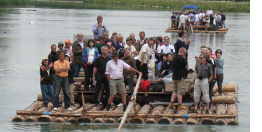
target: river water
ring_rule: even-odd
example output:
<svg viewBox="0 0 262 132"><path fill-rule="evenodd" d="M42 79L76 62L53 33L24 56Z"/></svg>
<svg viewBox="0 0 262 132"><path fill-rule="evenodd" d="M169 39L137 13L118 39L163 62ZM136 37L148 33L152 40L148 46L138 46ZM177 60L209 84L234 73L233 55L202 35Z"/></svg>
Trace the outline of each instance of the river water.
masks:
<svg viewBox="0 0 262 132"><path fill-rule="evenodd" d="M125 38L131 33L135 33L137 39L139 39L138 33L142 30L146 32L146 37L162 35L171 37L171 42L174 43L178 38L177 33L164 33L169 24L171 11L144 11L122 10L99 10L77 9L64 9L34 8L38 11L26 11L26 8L0 8L0 51L1 55L0 60L0 125L1 131L116 131L119 124L85 124L57 123L17 123L11 122L12 118L16 115L16 110L22 110L29 106L37 98L37 94L41 93L40 86L39 68L42 57L46 57L49 53L51 44L56 44L67 39L73 39L73 35L81 31L85 35L92 35L92 26L96 21L96 17L101 14L104 18L103 23L107 24L110 32L110 37L113 32L121 33ZM217 49L222 49L225 62L224 69L224 83L234 82L237 83L240 89L238 94L239 126L222 125L224 126L212 125L149 125L145 124L141 125L126 124L121 131L172 131L185 132L183 131L197 132L240 131L247 132L250 128L250 33L250 13L225 13L227 17L226 24L230 30L226 34L206 33L201 33L187 34L186 39L192 40L189 50L189 67L193 68L195 64L194 56L199 55L201 45L209 46L214 51Z"/></svg>

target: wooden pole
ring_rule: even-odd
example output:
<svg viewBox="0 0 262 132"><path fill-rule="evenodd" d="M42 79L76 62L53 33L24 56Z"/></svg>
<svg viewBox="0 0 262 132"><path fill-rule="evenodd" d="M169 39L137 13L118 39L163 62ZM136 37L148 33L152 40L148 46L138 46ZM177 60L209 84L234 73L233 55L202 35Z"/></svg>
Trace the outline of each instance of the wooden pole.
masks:
<svg viewBox="0 0 262 132"><path fill-rule="evenodd" d="M210 125L214 125L215 123L215 119L213 118L202 118L201 120L201 124ZM206 107L204 107L204 109L202 113L202 114L206 114ZM210 109L209 112L209 114L213 114L213 109Z"/></svg>
<svg viewBox="0 0 262 132"><path fill-rule="evenodd" d="M129 113L133 106L134 102L136 102L136 97L137 93L140 83L141 79L141 75L140 74L136 85L136 86L134 90L134 92L131 99L125 112L122 119L118 129L118 131L121 129L125 122L127 117L128 112Z"/></svg>
<svg viewBox="0 0 262 132"><path fill-rule="evenodd" d="M185 118L175 118L174 120L174 124L185 124L186 120ZM188 110L178 110L177 114L182 115L188 114Z"/></svg>
<svg viewBox="0 0 262 132"><path fill-rule="evenodd" d="M227 114L236 115L236 117L235 118L231 118L227 120L227 125L239 125L238 120L238 116L237 118L238 112L238 108L236 104L227 104Z"/></svg>
<svg viewBox="0 0 262 132"><path fill-rule="evenodd" d="M22 115L17 115L11 120L14 122L23 122L25 119L26 118Z"/></svg>
<svg viewBox="0 0 262 132"><path fill-rule="evenodd" d="M162 114L164 110L164 106L159 105L155 107L152 111L151 115L155 115ZM146 122L151 123L157 123L158 120L155 118L147 118L145 122L148 123Z"/></svg>
<svg viewBox="0 0 262 132"><path fill-rule="evenodd" d="M173 124L173 119L171 118L165 117L161 117L158 121L157 123L160 124ZM163 115L169 115L174 114L175 108L177 107L173 107L173 109L171 109L168 107L166 107L165 112L164 110Z"/></svg>

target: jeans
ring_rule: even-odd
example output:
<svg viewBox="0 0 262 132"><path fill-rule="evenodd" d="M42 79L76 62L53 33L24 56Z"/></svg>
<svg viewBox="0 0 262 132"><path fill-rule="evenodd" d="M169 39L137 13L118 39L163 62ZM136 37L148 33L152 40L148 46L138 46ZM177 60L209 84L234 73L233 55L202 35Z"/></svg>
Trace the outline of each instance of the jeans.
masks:
<svg viewBox="0 0 262 132"><path fill-rule="evenodd" d="M212 97L213 93L212 95L213 88L216 82L216 80L212 79L209 83L209 93L210 103L209 110L211 107L212 101ZM201 92L200 99L200 101L203 95ZM200 104L201 103L197 104L200 105ZM199 109L199 106L198 107Z"/></svg>
<svg viewBox="0 0 262 132"><path fill-rule="evenodd" d="M133 76L130 77L132 78L127 78L127 75L126 77L125 75L124 80L125 85L129 86L130 92L131 96L132 95L134 90L133 87L134 79L133 81Z"/></svg>
<svg viewBox="0 0 262 132"><path fill-rule="evenodd" d="M221 21L222 28L226 28L225 23L225 21Z"/></svg>
<svg viewBox="0 0 262 132"><path fill-rule="evenodd" d="M90 82L93 82L91 81L90 81L90 77L92 80L93 74L93 72L94 64L93 64L91 65L84 66L85 76L85 84L84 85L85 91L88 91L89 89Z"/></svg>
<svg viewBox="0 0 262 132"><path fill-rule="evenodd" d="M105 74L105 72L96 72L95 77L97 81L96 85L95 92L94 96L95 100L98 100L98 96L100 91L102 87L102 84L104 84L104 88L106 95L106 101L107 103L110 96L109 83L109 82Z"/></svg>
<svg viewBox="0 0 262 132"><path fill-rule="evenodd" d="M143 80L148 80L148 68L147 64L144 63L142 68L141 66L140 68L141 61L137 60L136 59L136 64L137 70L141 72L143 75L142 74ZM139 76L137 73L137 78L139 78Z"/></svg>
<svg viewBox="0 0 262 132"><path fill-rule="evenodd" d="M76 64L74 65L75 71L74 77L78 77L80 70L82 65Z"/></svg>
<svg viewBox="0 0 262 132"><path fill-rule="evenodd" d="M53 85L51 84L43 84L41 85L42 99L44 103L48 103L48 102L49 97L51 101L54 105L54 94Z"/></svg>
<svg viewBox="0 0 262 132"><path fill-rule="evenodd" d="M54 91L55 92L54 99L54 107L58 107L59 101L59 94L62 86L62 88L64 97L65 107L65 108L69 108L70 106L70 99L68 93L69 82L68 81L68 77L64 77L56 76L56 85Z"/></svg>
<svg viewBox="0 0 262 132"><path fill-rule="evenodd" d="M219 95L220 94L222 94L223 90L222 89L223 77L223 73L219 74L218 73L216 77L218 88Z"/></svg>

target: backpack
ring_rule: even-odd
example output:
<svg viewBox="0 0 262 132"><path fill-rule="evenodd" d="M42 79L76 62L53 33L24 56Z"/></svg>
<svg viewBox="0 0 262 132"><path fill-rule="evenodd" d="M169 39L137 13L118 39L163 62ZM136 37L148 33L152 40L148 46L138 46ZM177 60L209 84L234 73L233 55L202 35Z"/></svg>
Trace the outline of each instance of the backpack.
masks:
<svg viewBox="0 0 262 132"><path fill-rule="evenodd" d="M143 80L140 84L140 86L138 90L140 92L148 92L150 86L150 82L147 80Z"/></svg>

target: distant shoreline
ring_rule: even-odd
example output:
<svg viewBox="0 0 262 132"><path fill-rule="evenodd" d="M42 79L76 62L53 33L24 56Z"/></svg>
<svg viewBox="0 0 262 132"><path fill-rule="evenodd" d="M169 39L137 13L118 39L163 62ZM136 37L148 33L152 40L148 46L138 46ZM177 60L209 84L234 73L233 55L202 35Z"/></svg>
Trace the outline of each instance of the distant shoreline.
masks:
<svg viewBox="0 0 262 132"><path fill-rule="evenodd" d="M181 7L185 5L190 5L188 4L196 5L200 7L200 9L207 10L210 8L214 11L233 12L250 12L250 2L246 2L216 1L195 1L187 0L189 1L167 0L2 0L4 1L0 2L0 7L22 7L20 6L27 7L44 7L59 8L82 9L114 9L119 10L117 9L126 10L171 10L169 11L177 10L181 10ZM8 1L10 2L5 2Z"/></svg>

